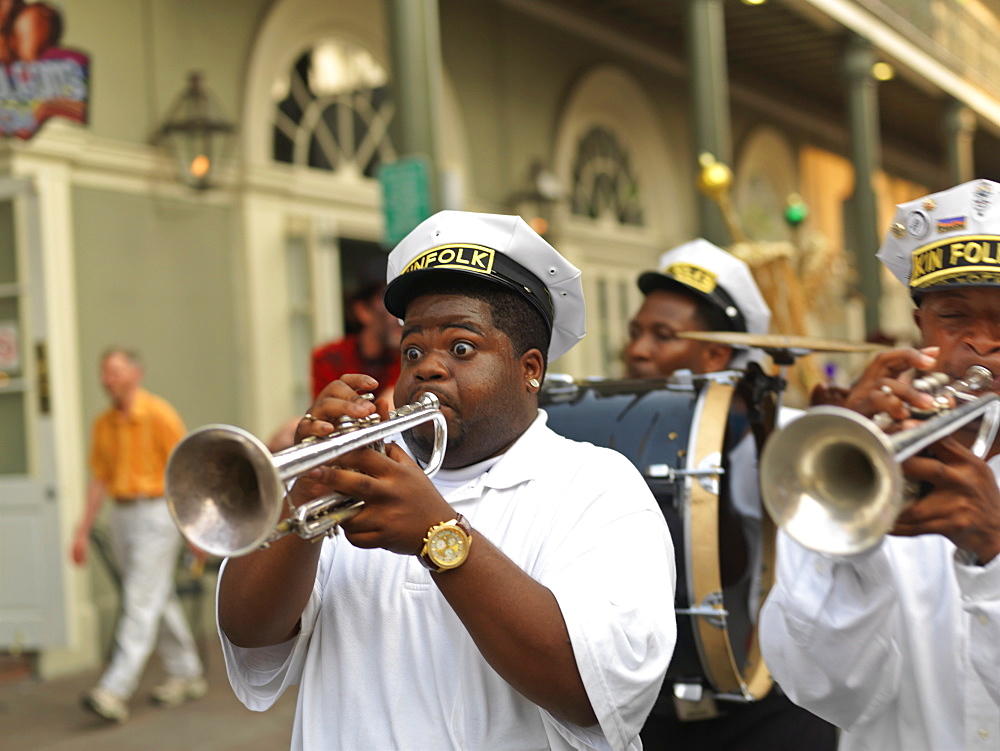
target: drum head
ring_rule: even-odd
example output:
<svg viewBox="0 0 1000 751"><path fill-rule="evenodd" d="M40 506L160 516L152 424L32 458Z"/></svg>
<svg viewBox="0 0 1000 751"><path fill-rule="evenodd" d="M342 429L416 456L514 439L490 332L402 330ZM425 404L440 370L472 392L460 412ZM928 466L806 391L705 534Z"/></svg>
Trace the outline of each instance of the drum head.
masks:
<svg viewBox="0 0 1000 751"><path fill-rule="evenodd" d="M548 414L548 425L562 436L614 449L626 456L643 475L666 518L674 543L678 576L675 601L678 623L678 639L659 705L671 704L674 684L699 684L722 698L749 700L763 697L772 684L760 658L755 629L756 613L773 576L773 528L761 511L755 470L759 443L770 427L762 427L756 392L736 377L728 381L696 378L686 384L667 380L611 380L572 384L564 381L543 390L540 402Z"/></svg>

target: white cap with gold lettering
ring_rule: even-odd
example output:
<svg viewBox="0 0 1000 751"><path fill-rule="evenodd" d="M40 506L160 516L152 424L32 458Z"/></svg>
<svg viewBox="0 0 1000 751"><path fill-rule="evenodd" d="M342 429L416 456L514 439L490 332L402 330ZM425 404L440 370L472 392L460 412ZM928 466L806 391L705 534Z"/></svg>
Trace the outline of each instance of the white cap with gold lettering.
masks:
<svg viewBox="0 0 1000 751"><path fill-rule="evenodd" d="M547 359L554 360L569 350L585 334L585 307L579 269L572 265L518 216L502 215L446 210L427 218L401 240L388 257L387 282L384 298L387 311L404 319L406 305L423 291L426 282L442 272L472 275L507 287L518 293L536 308L552 332Z"/></svg>
<svg viewBox="0 0 1000 751"><path fill-rule="evenodd" d="M645 295L655 289L680 289L701 298L717 308L724 314L729 330L754 334L764 334L768 332L771 314L747 264L729 252L701 237L665 252L660 258L658 271L644 272L637 280L639 288ZM748 359L758 359L760 352L749 358L746 352L738 352L730 365L735 368L743 367ZM733 347L739 351L743 347Z"/></svg>
<svg viewBox="0 0 1000 751"><path fill-rule="evenodd" d="M922 292L956 286L961 287L1000 286L1000 184L989 180L979 179L899 205L877 256L901 282L908 287L913 298L919 298Z"/></svg>

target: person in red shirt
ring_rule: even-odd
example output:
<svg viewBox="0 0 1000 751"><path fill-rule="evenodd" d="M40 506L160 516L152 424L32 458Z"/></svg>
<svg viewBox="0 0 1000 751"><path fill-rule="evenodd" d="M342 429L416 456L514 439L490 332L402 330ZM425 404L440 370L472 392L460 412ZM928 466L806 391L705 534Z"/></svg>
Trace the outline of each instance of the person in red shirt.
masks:
<svg viewBox="0 0 1000 751"><path fill-rule="evenodd" d="M325 386L346 374L370 374L380 383L380 391L374 396L388 398L391 410L393 390L400 373L400 357L399 348L402 330L398 319L386 310L382 298L385 287L383 261L378 279L362 286L350 299L349 308L357 324L356 330L350 331L342 338L316 347L311 354L312 395L314 400ZM300 419L298 414L280 426L267 441L268 450L275 452L288 448L294 443L294 433Z"/></svg>
<svg viewBox="0 0 1000 751"><path fill-rule="evenodd" d="M351 300L351 310L359 325L357 333L349 333L341 339L315 348L312 353L312 386L314 399L326 385L347 373L363 373L372 375L379 383L383 391L390 396L400 372L399 348L401 329L398 319L386 310L382 300L385 281L364 286Z"/></svg>

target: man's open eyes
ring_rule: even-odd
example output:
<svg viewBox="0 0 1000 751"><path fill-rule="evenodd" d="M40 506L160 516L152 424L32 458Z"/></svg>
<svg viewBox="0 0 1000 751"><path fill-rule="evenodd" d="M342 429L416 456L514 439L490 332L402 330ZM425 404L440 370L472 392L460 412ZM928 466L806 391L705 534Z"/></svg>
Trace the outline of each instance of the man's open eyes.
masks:
<svg viewBox="0 0 1000 751"><path fill-rule="evenodd" d="M465 341L459 341L452 345L451 350L452 354L461 358L467 357L474 353L475 349L473 345ZM415 346L408 346L402 349L402 358L407 361L417 361L423 354L422 350Z"/></svg>

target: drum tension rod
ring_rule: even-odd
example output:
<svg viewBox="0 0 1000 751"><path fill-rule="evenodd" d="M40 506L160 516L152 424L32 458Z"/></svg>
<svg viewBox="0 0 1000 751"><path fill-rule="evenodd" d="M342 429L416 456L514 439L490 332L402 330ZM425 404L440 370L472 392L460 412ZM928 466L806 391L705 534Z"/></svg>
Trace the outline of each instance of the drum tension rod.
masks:
<svg viewBox="0 0 1000 751"><path fill-rule="evenodd" d="M676 469L666 464L653 464L648 466L643 476L648 479L663 479L669 482L675 482L684 477L709 477L725 474L725 469L722 467L716 467L689 469Z"/></svg>

